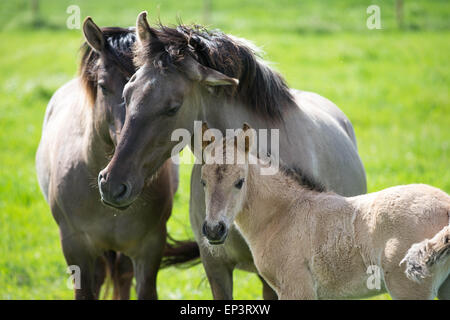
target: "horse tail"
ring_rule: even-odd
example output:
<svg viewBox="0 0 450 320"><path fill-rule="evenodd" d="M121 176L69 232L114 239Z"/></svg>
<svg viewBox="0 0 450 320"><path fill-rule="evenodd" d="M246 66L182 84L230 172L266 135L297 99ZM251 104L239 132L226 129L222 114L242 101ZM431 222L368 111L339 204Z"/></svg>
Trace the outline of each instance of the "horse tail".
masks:
<svg viewBox="0 0 450 320"><path fill-rule="evenodd" d="M179 165L173 162L172 163L171 181L172 183L172 193L175 194L178 189L179 185Z"/></svg>
<svg viewBox="0 0 450 320"><path fill-rule="evenodd" d="M413 244L399 265L406 262L406 268L405 272L407 277L412 280L418 282L431 275L431 268L438 263L446 261L450 256L450 225L445 227L440 231L431 239L426 239L419 243Z"/></svg>
<svg viewBox="0 0 450 320"><path fill-rule="evenodd" d="M169 234L167 240L166 246L163 253L163 257L161 263L161 268L165 268L171 266L175 266L187 268L194 266L200 262L200 251L197 242L188 240L186 241L181 241L173 239Z"/></svg>

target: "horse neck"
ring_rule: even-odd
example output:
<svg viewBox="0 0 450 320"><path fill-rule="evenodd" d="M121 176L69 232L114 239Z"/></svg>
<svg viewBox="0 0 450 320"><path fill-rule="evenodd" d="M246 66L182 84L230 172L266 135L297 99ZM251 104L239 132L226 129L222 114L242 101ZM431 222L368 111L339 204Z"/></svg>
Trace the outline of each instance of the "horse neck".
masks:
<svg viewBox="0 0 450 320"><path fill-rule="evenodd" d="M237 215L236 222L251 245L253 243L257 245L259 237L265 237L271 230L278 229L279 225L285 222L289 223L288 219L284 219L291 210L293 203L302 203L302 200L313 200L316 192L307 189L299 185L280 171L272 175L260 175L260 164L251 164L248 171L246 198L244 205L244 210Z"/></svg>
<svg viewBox="0 0 450 320"><path fill-rule="evenodd" d="M211 97L203 95L200 105L199 115L202 119L207 121L210 128L218 128L224 135L226 129L235 129L242 128L243 122L248 122L253 129L268 129L267 145L270 150L263 150L273 153L271 141L271 129L278 129L279 137L279 155L282 161L287 165L300 164L303 170L313 176L314 174L309 161L311 157L308 150L315 149L309 146L313 143L310 130L311 120L294 102L292 108L286 108L286 111L282 119L273 119L260 113L246 105L237 98Z"/></svg>
<svg viewBox="0 0 450 320"><path fill-rule="evenodd" d="M102 169L107 163L107 156L113 153L114 147L109 131L109 121L108 123L109 113L105 110L100 110L99 106L95 103L86 117L87 126L85 150L88 166L92 167L91 169L95 170Z"/></svg>

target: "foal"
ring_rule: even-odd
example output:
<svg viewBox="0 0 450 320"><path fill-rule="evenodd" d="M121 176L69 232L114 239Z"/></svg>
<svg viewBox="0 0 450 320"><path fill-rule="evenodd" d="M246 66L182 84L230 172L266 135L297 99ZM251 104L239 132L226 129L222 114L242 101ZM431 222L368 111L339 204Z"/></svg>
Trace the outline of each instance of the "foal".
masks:
<svg viewBox="0 0 450 320"><path fill-rule="evenodd" d="M235 137L204 145L205 163L202 168L202 183L205 189L206 205L206 220L203 227L203 231L210 244L220 244L225 241L228 231L235 223L248 243L258 271L277 293L280 299L321 299L354 298L374 295L387 291L395 299L433 299L436 295L441 299L450 299L450 228L449 224L450 198L445 192L430 186L418 184L392 187L379 192L353 197L344 197L331 192L327 192L299 170L281 168L275 175L262 175L259 170L265 165L250 152L255 134L245 123L243 130ZM370 284L370 270L378 270L380 287L374 289ZM236 165L235 156L244 160ZM225 163L217 164L218 155Z"/></svg>

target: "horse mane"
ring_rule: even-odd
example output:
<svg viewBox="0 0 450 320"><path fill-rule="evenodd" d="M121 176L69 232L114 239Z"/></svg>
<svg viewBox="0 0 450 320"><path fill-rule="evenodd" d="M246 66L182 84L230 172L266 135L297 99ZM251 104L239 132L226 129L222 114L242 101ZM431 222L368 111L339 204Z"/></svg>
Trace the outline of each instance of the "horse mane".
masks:
<svg viewBox="0 0 450 320"><path fill-rule="evenodd" d="M280 164L280 172L286 176L291 178L301 186L309 190L310 190L322 193L327 191L324 185L323 185L317 181L311 176L304 172L301 168L297 167L289 167L283 164Z"/></svg>
<svg viewBox="0 0 450 320"><path fill-rule="evenodd" d="M279 169L280 173L292 180L302 187L308 190L319 192L320 193L328 191L325 186L319 182L309 174L299 167L286 165L280 158L278 159L279 165ZM232 138L232 142L228 139L224 137L222 140L216 141L211 142L206 148L206 152L213 154L220 145L223 156L223 160L226 161L226 154L228 146L232 146L234 154L234 160L236 157L237 147L235 137ZM262 155L259 151L253 154L257 159L262 160ZM266 157L271 158L270 153L267 153Z"/></svg>
<svg viewBox="0 0 450 320"><path fill-rule="evenodd" d="M136 44L135 65L140 66L151 60L154 65L162 70L177 67L186 55L190 55L202 65L218 71L230 77L239 79L239 84L237 90L232 86L223 86L216 90L221 90L228 96L236 96L246 105L256 112L270 119L282 119L284 109L291 107L294 100L285 81L281 75L270 68L262 59L259 50L247 41L233 36L227 35L218 30L210 31L199 25L189 26L180 24L174 28L160 25L158 29L152 29L156 36L143 45Z"/></svg>
<svg viewBox="0 0 450 320"><path fill-rule="evenodd" d="M122 68L134 73L133 58L133 45L136 39L134 28L105 27L101 29L106 41L106 51L116 57L117 63L120 63ZM81 79L82 87L86 94L91 105L95 103L97 91L97 75L98 67L97 62L100 58L100 54L91 48L85 40L80 49L81 57L79 68L79 75Z"/></svg>

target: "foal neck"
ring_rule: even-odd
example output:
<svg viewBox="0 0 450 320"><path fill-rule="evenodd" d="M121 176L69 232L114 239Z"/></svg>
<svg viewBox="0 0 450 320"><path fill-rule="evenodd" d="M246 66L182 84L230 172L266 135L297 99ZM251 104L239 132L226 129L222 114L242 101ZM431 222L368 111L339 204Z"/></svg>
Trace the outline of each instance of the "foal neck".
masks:
<svg viewBox="0 0 450 320"><path fill-rule="evenodd" d="M268 235L268 230L272 230L282 223L284 219L292 210L293 205L300 203L304 200L308 200L312 201L318 192L310 190L302 186L296 181L281 171L271 175L261 175L260 171L261 167L257 164L250 164L249 167L247 181L247 191L244 206L244 210L237 215L236 221L249 242L256 241L257 236Z"/></svg>

